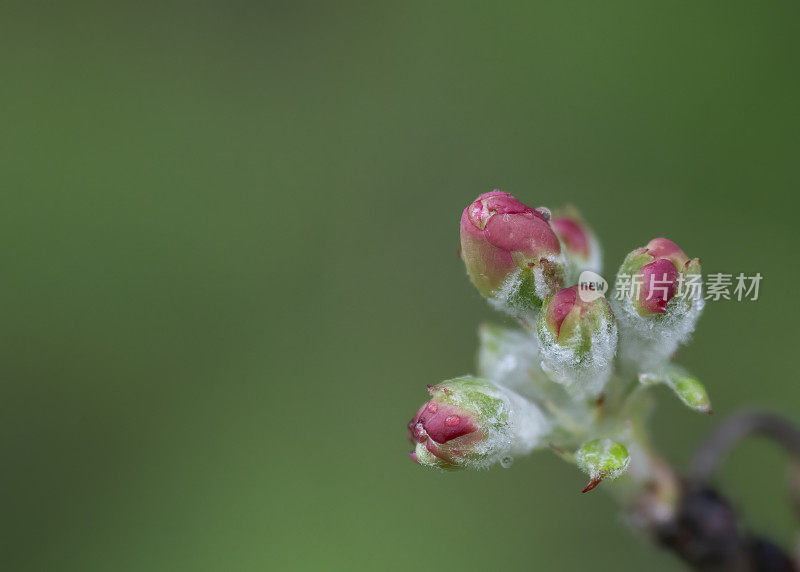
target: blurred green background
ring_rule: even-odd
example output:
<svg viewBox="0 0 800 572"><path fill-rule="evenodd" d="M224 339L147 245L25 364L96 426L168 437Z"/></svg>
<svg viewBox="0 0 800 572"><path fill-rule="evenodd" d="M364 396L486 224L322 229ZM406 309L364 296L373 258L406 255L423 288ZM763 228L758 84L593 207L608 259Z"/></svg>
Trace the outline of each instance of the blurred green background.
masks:
<svg viewBox="0 0 800 572"><path fill-rule="evenodd" d="M655 437L669 459L684 467L694 446L721 418L744 406L761 405L799 420L797 264L800 3L788 2L362 2L23 2L4 4L0 38L0 161L3 316L0 341L1 567L6 570L154 571L418 569L681 570L679 562L628 532L608 494L579 495L586 478L547 452L516 461L512 468L463 475L423 472L406 457L405 424L425 397L425 385L473 370L477 324L500 319L471 288L457 255L459 212L478 194L498 186L535 206L573 203L583 210L604 242L607 270L652 236L669 235L710 272L763 273L759 301L711 303L681 361L707 382L716 415L696 417L663 392L654 421ZM784 490L786 461L775 447L754 441L735 451L719 481L752 527L788 545L796 529Z"/></svg>

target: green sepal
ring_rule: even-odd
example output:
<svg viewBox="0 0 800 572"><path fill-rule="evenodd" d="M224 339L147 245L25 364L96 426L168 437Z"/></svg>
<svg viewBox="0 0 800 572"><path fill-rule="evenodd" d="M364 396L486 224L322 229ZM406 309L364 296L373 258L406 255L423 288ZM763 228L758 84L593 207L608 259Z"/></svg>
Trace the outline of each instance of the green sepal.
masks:
<svg viewBox="0 0 800 572"><path fill-rule="evenodd" d="M520 310L533 311L537 310L542 306L543 300L537 295L535 277L531 268L523 268L515 278L518 282L513 290L509 293L507 302L510 307Z"/></svg>
<svg viewBox="0 0 800 572"><path fill-rule="evenodd" d="M626 276L630 277L639 272L643 266L653 262L653 257L649 254L640 252L641 249L637 249L628 254L622 263L618 271L618 276Z"/></svg>
<svg viewBox="0 0 800 572"><path fill-rule="evenodd" d="M457 406L476 415L482 423L495 427L500 427L508 422L508 412L504 400L496 396L497 389L492 383L484 379L471 376L464 376L442 382L429 388L429 392L432 397L442 402Z"/></svg>

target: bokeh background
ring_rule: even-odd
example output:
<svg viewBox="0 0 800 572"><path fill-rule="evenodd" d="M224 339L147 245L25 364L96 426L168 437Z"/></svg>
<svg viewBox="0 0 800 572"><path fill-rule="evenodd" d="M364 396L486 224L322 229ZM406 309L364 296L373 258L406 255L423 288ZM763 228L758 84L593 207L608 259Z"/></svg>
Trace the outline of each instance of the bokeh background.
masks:
<svg viewBox="0 0 800 572"><path fill-rule="evenodd" d="M711 303L681 361L708 384L716 413L711 418L692 415L664 391L653 423L656 441L679 468L715 423L742 406L762 405L799 421L797 199L800 3L774 2L226 2L15 2L3 4L0 40L0 162L2 269L0 441L0 561L4 570L153 571L420 569L681 570L679 562L628 532L608 494L579 495L585 478L547 452L516 461L512 468L469 474L438 474L421 470L406 457L405 423L425 398L425 385L473 370L478 323L501 319L471 289L457 255L459 213L477 194L498 186L537 206L578 205L604 240L606 265L613 271L626 252L655 236L669 235L710 272L763 273L759 301ZM788 546L795 541L795 525L784 488L786 461L774 446L750 441L733 454L719 480L751 526Z"/></svg>

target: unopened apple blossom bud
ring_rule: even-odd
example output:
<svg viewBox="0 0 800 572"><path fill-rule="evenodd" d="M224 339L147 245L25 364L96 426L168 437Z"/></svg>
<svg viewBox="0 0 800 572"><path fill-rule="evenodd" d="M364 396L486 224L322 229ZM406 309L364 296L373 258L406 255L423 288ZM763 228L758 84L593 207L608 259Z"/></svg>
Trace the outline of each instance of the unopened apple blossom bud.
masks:
<svg viewBox="0 0 800 572"><path fill-rule="evenodd" d="M408 438L417 445L410 455L413 460L422 465L446 469L469 468L486 468L515 454L525 454L537 447L549 430L549 423L537 406L511 391L498 387L483 379L465 376L440 383L429 388L431 399L420 408L408 425Z"/></svg>
<svg viewBox="0 0 800 572"><path fill-rule="evenodd" d="M633 307L640 316L647 317L657 314L664 314L673 308L677 311L686 310L679 302L683 299L691 304L693 298L688 290L691 285L688 277L700 274L700 259L689 259L679 246L666 238L655 238L646 245L629 253L622 265L618 274L619 280L629 280L630 286L627 296ZM677 295L678 299L669 304Z"/></svg>
<svg viewBox="0 0 800 572"><path fill-rule="evenodd" d="M621 265L617 276L616 291L613 298L625 350L622 357L626 367L633 365L641 372L657 368L677 349L678 345L686 342L693 331L703 307L701 267L699 259L690 259L678 245L665 238L655 238L646 245L629 253Z"/></svg>
<svg viewBox="0 0 800 572"><path fill-rule="evenodd" d="M695 377L682 367L670 364L655 372L639 373L639 381L644 384L655 384L662 383L668 386L683 403L691 409L700 413L708 414L712 413L710 400L705 386Z"/></svg>
<svg viewBox="0 0 800 572"><path fill-rule="evenodd" d="M569 205L561 212L556 212L550 222L551 226L562 242L569 269L567 278L569 283L576 283L581 273L587 270L599 274L602 270L601 250L596 236L575 207Z"/></svg>
<svg viewBox="0 0 800 572"><path fill-rule="evenodd" d="M577 285L559 291L547 298L538 318L537 327L543 366L554 381L564 384L568 390L590 397L597 396L602 390L610 376L617 345L617 326L609 303L603 296L585 295Z"/></svg>
<svg viewBox="0 0 800 572"><path fill-rule="evenodd" d="M627 448L622 444L606 438L601 438L590 441L582 445L576 453L575 457L578 467L590 476L590 480L582 492L587 492L593 489L603 480L616 478L627 469L630 459Z"/></svg>
<svg viewBox="0 0 800 572"><path fill-rule="evenodd" d="M514 315L523 315L540 307L544 298L564 285L566 264L558 238L548 222L549 212L544 208L536 209L528 207L506 192L495 190L481 195L463 211L460 224L461 247L460 252L471 280L480 293L500 308Z"/></svg>

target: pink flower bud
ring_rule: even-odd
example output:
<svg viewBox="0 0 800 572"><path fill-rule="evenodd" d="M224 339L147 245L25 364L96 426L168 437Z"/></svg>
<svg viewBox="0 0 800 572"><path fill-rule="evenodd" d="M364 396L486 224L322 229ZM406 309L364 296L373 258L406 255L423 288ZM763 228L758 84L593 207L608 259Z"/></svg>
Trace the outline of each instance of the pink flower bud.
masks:
<svg viewBox="0 0 800 572"><path fill-rule="evenodd" d="M408 425L408 437L416 447L410 458L421 465L446 469L469 468L486 468L502 460L506 455L518 452L526 452L539 445L544 435L549 429L549 424L537 406L514 393L497 386L486 380L465 375L428 388L432 398L419 409Z"/></svg>
<svg viewBox="0 0 800 572"><path fill-rule="evenodd" d="M685 280L688 275L700 273L700 259L690 259L677 244L665 238L655 238L646 245L631 252L626 258L620 270L620 275L628 275L635 287L631 288L633 306L641 316L647 316L667 313L669 303L677 294L680 281Z"/></svg>
<svg viewBox="0 0 800 572"><path fill-rule="evenodd" d="M614 302L622 339L627 341L622 344L619 362L624 375L655 371L663 367L680 345L687 342L703 309L701 265L699 259L690 259L678 245L665 238L655 238L642 247L634 250L627 255L618 272Z"/></svg>
<svg viewBox="0 0 800 572"><path fill-rule="evenodd" d="M481 439L482 435L476 422L474 414L459 407L435 400L431 400L422 406L408 425L409 433L409 439L414 443L423 444L429 453L438 459L442 465L455 465L459 461L453 456L459 454L450 452L455 444L456 451L460 448L467 448ZM412 459L419 463L416 452Z"/></svg>
<svg viewBox="0 0 800 572"><path fill-rule="evenodd" d="M578 300L577 293L577 286L566 288L558 291L553 297L546 309L545 315L546 323L556 338L558 339L563 322L575 307L576 300Z"/></svg>
<svg viewBox="0 0 800 572"><path fill-rule="evenodd" d="M553 218L550 222L554 230L564 243L568 251L588 259L590 252L589 239L587 233L578 221L570 218L563 217L559 218Z"/></svg>
<svg viewBox="0 0 800 572"><path fill-rule="evenodd" d="M555 232L562 242L569 267L568 281L572 283L577 282L581 273L586 270L598 273L602 271L601 255L598 242L594 234L577 209L571 205L555 214L550 223Z"/></svg>
<svg viewBox="0 0 800 572"><path fill-rule="evenodd" d="M688 263L689 259L680 247L669 239L663 238L655 238L650 241L643 250L656 259L668 259L672 261L676 268L680 268L684 266Z"/></svg>
<svg viewBox="0 0 800 572"><path fill-rule="evenodd" d="M642 267L638 274L642 277L637 306L641 311L651 314L666 312L667 303L674 297L678 279L678 271L669 259L659 259Z"/></svg>
<svg viewBox="0 0 800 572"><path fill-rule="evenodd" d="M542 315L546 326L555 339L556 343L563 345L569 343L577 334L588 338L602 324L602 319L613 322L613 313L607 300L603 297L586 300L578 294L579 286L578 285L560 290L549 299L544 306Z"/></svg>
<svg viewBox="0 0 800 572"><path fill-rule="evenodd" d="M481 195L463 211L460 224L461 242L461 255L471 280L481 294L513 308L506 308L512 310L527 309L540 306L544 297L557 289L564 281L565 264L561 252L559 240L544 214L525 205L507 193L496 190Z"/></svg>
<svg viewBox="0 0 800 572"><path fill-rule="evenodd" d="M608 301L603 296L588 296L576 285L559 291L547 299L538 317L537 326L543 368L548 371L552 380L565 385L570 391L590 396L596 396L601 392L609 377L617 343L617 331L615 318Z"/></svg>

